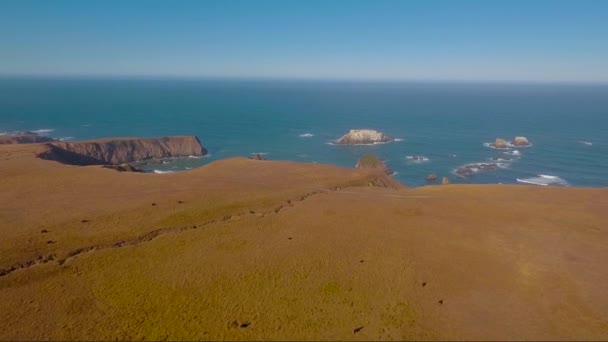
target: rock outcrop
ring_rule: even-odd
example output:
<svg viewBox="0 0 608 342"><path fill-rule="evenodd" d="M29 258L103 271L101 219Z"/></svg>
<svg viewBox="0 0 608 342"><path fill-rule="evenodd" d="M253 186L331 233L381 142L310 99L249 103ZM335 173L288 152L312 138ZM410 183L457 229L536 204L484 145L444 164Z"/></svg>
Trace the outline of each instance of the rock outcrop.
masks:
<svg viewBox="0 0 608 342"><path fill-rule="evenodd" d="M40 158L58 161L63 163L77 165L113 165L124 164L147 159L195 156L203 156L208 152L201 144L198 138L194 136L173 136L175 137L151 138L114 138L75 142L52 142L47 144L48 150L38 155Z"/></svg>
<svg viewBox="0 0 608 342"><path fill-rule="evenodd" d="M46 136L41 135L31 132L20 132L22 133L4 135L0 135L0 144L19 144L38 143L51 142L56 140Z"/></svg>
<svg viewBox="0 0 608 342"><path fill-rule="evenodd" d="M515 146L522 147L529 146L530 144L527 138L522 136L518 136L520 137L514 137L514 138L511 143L511 144Z"/></svg>
<svg viewBox="0 0 608 342"><path fill-rule="evenodd" d="M388 175L394 174L393 171L388 167L384 161L380 159L376 156L368 153L361 157L358 161L355 168L360 169L364 169L379 170Z"/></svg>
<svg viewBox="0 0 608 342"><path fill-rule="evenodd" d="M384 143L394 141L394 138L381 132L375 130L365 129L353 129L347 134L338 139L337 144L346 145L365 144Z"/></svg>
<svg viewBox="0 0 608 342"><path fill-rule="evenodd" d="M481 171L495 171L498 167L496 163L474 163L472 164L468 164L461 167L456 170L456 174L462 177L467 177L472 176L477 173Z"/></svg>
<svg viewBox="0 0 608 342"><path fill-rule="evenodd" d="M268 159L263 156L264 155L257 154L255 156L251 157L249 157L249 159L258 160L266 160Z"/></svg>
<svg viewBox="0 0 608 342"><path fill-rule="evenodd" d="M442 181L442 185L446 185L451 184L451 182L447 177L443 177Z"/></svg>
<svg viewBox="0 0 608 342"><path fill-rule="evenodd" d="M506 149L510 146L508 146L508 142L504 139L500 138L496 138L495 142L490 144L490 146L499 149Z"/></svg>
<svg viewBox="0 0 608 342"><path fill-rule="evenodd" d="M429 174L426 178L427 182L432 182L437 180L438 178L437 174L433 173Z"/></svg>
<svg viewBox="0 0 608 342"><path fill-rule="evenodd" d="M121 172L137 172L142 173L146 172L142 170L137 168L132 165L128 164L122 164L118 165L106 165L102 167L107 168L115 170Z"/></svg>

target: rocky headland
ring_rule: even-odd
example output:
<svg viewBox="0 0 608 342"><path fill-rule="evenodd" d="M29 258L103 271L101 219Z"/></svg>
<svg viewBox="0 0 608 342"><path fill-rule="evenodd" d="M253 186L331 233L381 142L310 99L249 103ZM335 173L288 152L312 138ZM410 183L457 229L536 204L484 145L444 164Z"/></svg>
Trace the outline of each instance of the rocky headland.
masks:
<svg viewBox="0 0 608 342"><path fill-rule="evenodd" d="M38 155L41 159L53 160L72 165L119 165L143 160L195 156L204 156L207 152L196 136L174 136L159 138L113 138L73 142L53 142L46 144L47 150Z"/></svg>
<svg viewBox="0 0 608 342"><path fill-rule="evenodd" d="M26 131L28 132L24 132L13 134L0 135L0 144L20 144L39 143L50 142L55 141L55 139L42 135L32 132Z"/></svg>
<svg viewBox="0 0 608 342"><path fill-rule="evenodd" d="M360 169L373 170L378 170L387 175L393 174L393 171L386 165L385 161L370 153L364 155L360 158L354 168Z"/></svg>
<svg viewBox="0 0 608 342"><path fill-rule="evenodd" d="M385 143L395 141L394 137L378 131L369 129L353 129L336 141L336 144L343 145L371 144L380 143Z"/></svg>

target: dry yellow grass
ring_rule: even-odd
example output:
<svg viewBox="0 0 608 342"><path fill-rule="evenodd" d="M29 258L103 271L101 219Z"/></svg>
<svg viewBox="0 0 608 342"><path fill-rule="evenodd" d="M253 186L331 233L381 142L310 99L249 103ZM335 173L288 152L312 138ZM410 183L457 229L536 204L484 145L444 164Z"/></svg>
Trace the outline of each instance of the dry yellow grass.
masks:
<svg viewBox="0 0 608 342"><path fill-rule="evenodd" d="M324 165L249 160L239 158L215 162L200 169L169 175L122 173L97 167L74 167L34 158L38 145L0 147L0 269L14 270L0 277L0 340L51 339L243 340L370 339L608 339L608 267L608 189L544 188L522 186L452 185L409 189L400 187L381 174Z"/></svg>

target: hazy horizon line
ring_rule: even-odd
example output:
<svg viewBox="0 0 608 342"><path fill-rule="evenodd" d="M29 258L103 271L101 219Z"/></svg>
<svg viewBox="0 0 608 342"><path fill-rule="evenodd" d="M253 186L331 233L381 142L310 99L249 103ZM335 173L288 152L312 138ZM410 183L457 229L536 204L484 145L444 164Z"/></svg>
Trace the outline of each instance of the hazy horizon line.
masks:
<svg viewBox="0 0 608 342"><path fill-rule="evenodd" d="M454 79L448 78L444 79L436 78L393 78L347 77L342 78L334 77L329 77L325 78L319 77L277 76L254 76L208 75L146 74L77 74L71 73L61 74L39 73L41 74L19 73L0 73L0 79L19 79L62 80L82 79L97 80L171 80L198 81L212 80L241 81L297 81L320 82L342 82L365 83L483 83L506 84L534 84L577 85L608 85L608 80L596 81L598 80L537 80L515 79Z"/></svg>

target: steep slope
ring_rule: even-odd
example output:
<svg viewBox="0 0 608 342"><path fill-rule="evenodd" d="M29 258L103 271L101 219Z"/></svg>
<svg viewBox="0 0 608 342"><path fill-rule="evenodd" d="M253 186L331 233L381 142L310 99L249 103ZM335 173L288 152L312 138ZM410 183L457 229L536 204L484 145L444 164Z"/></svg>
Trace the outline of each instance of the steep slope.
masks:
<svg viewBox="0 0 608 342"><path fill-rule="evenodd" d="M207 151L201 144L198 138L194 136L176 136L160 138L116 138L74 142L55 142L47 144L49 149L38 156L44 159L53 160L68 164L83 165L120 164L149 159L158 158L197 156L205 155Z"/></svg>

